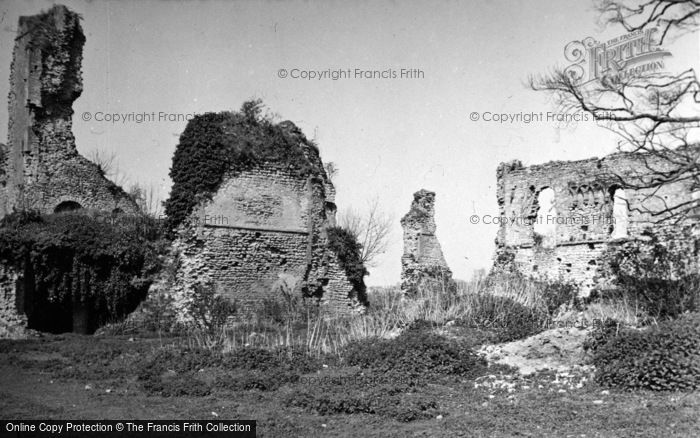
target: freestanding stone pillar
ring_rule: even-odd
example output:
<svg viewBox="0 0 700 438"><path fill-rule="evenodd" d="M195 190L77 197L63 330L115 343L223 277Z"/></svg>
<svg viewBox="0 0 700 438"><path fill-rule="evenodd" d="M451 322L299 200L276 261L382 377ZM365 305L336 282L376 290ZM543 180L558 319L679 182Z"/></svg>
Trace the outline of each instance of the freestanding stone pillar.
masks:
<svg viewBox="0 0 700 438"><path fill-rule="evenodd" d="M450 289L454 288L451 271L447 265L435 233L436 228L434 216L435 193L422 189L414 194L414 198L410 210L401 220L404 233L404 252L402 257L401 290L407 296L415 296L421 289L432 290L439 288Z"/></svg>

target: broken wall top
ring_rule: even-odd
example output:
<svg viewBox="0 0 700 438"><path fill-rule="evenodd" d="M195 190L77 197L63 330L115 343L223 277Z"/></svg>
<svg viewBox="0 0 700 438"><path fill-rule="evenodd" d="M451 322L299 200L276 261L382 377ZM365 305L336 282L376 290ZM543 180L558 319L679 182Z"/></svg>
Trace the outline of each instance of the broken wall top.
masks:
<svg viewBox="0 0 700 438"><path fill-rule="evenodd" d="M669 205L677 205L688 201L691 196L690 181L665 184L656 189L642 187L652 174L668 172L674 168L669 161L661 157L647 154L617 153L604 157L573 161L557 161L525 167L518 161L503 163L497 169L497 195L501 218L510 219L501 221L497 239L497 246L532 246L539 242L534 228L543 224L550 226L552 243L558 245L604 242L619 237L620 226L624 225L625 231L620 235L638 236L647 227L655 225L663 217L653 213L662 211ZM550 211L541 211L539 203L546 190L550 191L552 199ZM620 210L615 214L615 197L625 197L620 202Z"/></svg>
<svg viewBox="0 0 700 438"><path fill-rule="evenodd" d="M82 54L85 38L78 15L61 4L37 15L20 17L13 55L10 77L8 143L0 162L2 185L0 216L19 210L30 209L50 213L67 208L85 208L103 211L120 211L126 213L139 213L136 204L122 189L107 179L97 165L78 154L72 129L73 103L81 94L83 87L81 73Z"/></svg>
<svg viewBox="0 0 700 438"><path fill-rule="evenodd" d="M402 258L401 289L405 294L412 295L422 288L430 288L438 284L441 288L452 284L451 271L447 265L439 243L435 234L436 228L434 217L435 193L427 190L423 189L415 193L409 212L400 220L403 228L403 239L404 249Z"/></svg>
<svg viewBox="0 0 700 438"><path fill-rule="evenodd" d="M82 51L85 40L78 14L61 5L56 5L46 12L37 15L20 17L18 35L16 39L14 64L23 64L22 57L27 56L30 69L26 78L27 99L32 105L51 113L55 116L62 113L72 114L71 104L81 95L83 89L81 73ZM14 91L23 84L13 84ZM19 101L17 105L24 106L23 102Z"/></svg>
<svg viewBox="0 0 700 438"><path fill-rule="evenodd" d="M434 215L435 193L424 189L422 189L414 193L412 203L409 211L401 220L402 226L419 226L426 229L426 231L435 232Z"/></svg>
<svg viewBox="0 0 700 438"><path fill-rule="evenodd" d="M245 102L239 112L229 111L199 115L188 122L174 154L170 174L174 184L170 196L165 205L165 212L173 230L192 217L201 206L207 204L229 185L244 175L277 173L286 186L307 185L318 185L324 202L331 203L334 190L325 170L317 147L307 139L298 127L288 120L277 124L260 115L260 102ZM295 192L299 188L290 188Z"/></svg>

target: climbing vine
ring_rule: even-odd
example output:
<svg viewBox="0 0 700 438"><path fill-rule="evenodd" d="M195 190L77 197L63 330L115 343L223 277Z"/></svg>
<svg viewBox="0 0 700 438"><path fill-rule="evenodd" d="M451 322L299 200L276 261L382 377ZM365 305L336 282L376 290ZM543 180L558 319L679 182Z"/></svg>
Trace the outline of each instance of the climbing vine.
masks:
<svg viewBox="0 0 700 438"><path fill-rule="evenodd" d="M35 309L51 305L68 309L72 303L79 302L85 304L91 315L94 327L120 318L132 311L145 296L152 277L159 268L158 254L163 252L165 246L156 222L146 217L115 223L110 216L90 215L79 213L62 213L44 216L34 213L23 212L10 214L0 222L0 261L13 267L33 284L24 286L34 291L24 297L34 302L25 303L25 307Z"/></svg>
<svg viewBox="0 0 700 438"><path fill-rule="evenodd" d="M357 294L356 298L363 304L367 304L366 287L364 283L364 276L368 275L368 272L362 261L361 254L361 245L357 241L354 234L341 227L331 227L327 229L328 243L329 248L335 253L342 268L345 272L348 278Z"/></svg>
<svg viewBox="0 0 700 438"><path fill-rule="evenodd" d="M169 198L165 203L165 212L168 217L170 229L175 229L191 212L198 203L211 197L219 188L228 173L234 173L264 165L275 165L300 176L321 175L323 171L318 149L314 144L306 139L300 131L291 132L282 124L276 124L262 114L263 105L260 100L244 102L239 112L208 113L196 116L190 121L180 137L173 159L170 175L174 184Z"/></svg>

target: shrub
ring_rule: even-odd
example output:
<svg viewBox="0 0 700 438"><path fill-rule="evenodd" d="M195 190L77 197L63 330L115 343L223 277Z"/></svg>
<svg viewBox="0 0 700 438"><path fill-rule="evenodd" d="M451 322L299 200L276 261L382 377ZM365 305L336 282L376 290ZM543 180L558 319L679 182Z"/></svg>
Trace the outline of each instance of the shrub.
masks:
<svg viewBox="0 0 700 438"><path fill-rule="evenodd" d="M618 334L622 327L620 323L612 319L605 319L592 330L588 335L583 344L583 349L592 354L596 354L598 350Z"/></svg>
<svg viewBox="0 0 700 438"><path fill-rule="evenodd" d="M181 397L185 396L196 397L203 397L212 393L212 386L198 378L197 373L191 372L175 375L170 375L166 373L159 379L150 379L144 382L144 388L147 393L167 397Z"/></svg>
<svg viewBox="0 0 700 438"><path fill-rule="evenodd" d="M183 347L158 349L139 364L138 378L148 393L168 396L176 390L187 388L180 380L192 377L200 370L205 369L218 370L214 386L232 390L274 390L288 383L296 382L301 375L318 370L321 365L319 361L310 357L303 351L284 348L272 350L245 347L230 353L223 353L209 349Z"/></svg>
<svg viewBox="0 0 700 438"><path fill-rule="evenodd" d="M196 328L209 335L213 335L222 329L226 323L228 318L237 312L237 304L222 296L217 294L213 285L196 285L192 296L192 300L188 303L188 309Z"/></svg>
<svg viewBox="0 0 700 438"><path fill-rule="evenodd" d="M32 302L25 303L30 327L53 332L70 331L73 305L83 302L89 313L88 331L92 332L99 325L117 320L133 310L144 297L160 264L158 255L164 248L155 220L140 216L131 221L114 222L113 217L97 213L81 212L44 215L23 212L9 215L0 222L0 258L23 273L31 293L26 293L24 298Z"/></svg>
<svg viewBox="0 0 700 438"><path fill-rule="evenodd" d="M208 113L196 116L190 120L180 138L173 157L173 162L170 173L173 183L170 197L165 203L165 212L168 217L169 228L173 230L190 214L195 205L205 199L209 199L218 189L227 173L245 170L266 163L274 163L301 176L318 175L325 175L319 156L318 149L299 132L292 136L282 127L262 115L262 103L258 100L244 102L239 112Z"/></svg>
<svg viewBox="0 0 700 438"><path fill-rule="evenodd" d="M405 422L434 417L437 413L438 405L435 399L424 394L415 387L404 382L378 379L374 376L363 373L363 375L348 376L341 379L322 379L313 385L295 386L291 392L285 396L284 401L285 405L299 407L323 415L346 414L356 414L361 413L385 416Z"/></svg>
<svg viewBox="0 0 700 438"><path fill-rule="evenodd" d="M172 295L164 293L158 293L154 294L150 294L148 298L140 305L141 312L137 323L140 329L153 333L169 332L175 329L177 322L177 312L175 308L175 300Z"/></svg>
<svg viewBox="0 0 700 438"><path fill-rule="evenodd" d="M508 342L528 337L543 331L547 327L548 316L544 311L527 307L508 297L484 293L480 293L474 297L470 314L465 318L458 320L458 324L469 327L489 330L495 333L495 342Z"/></svg>
<svg viewBox="0 0 700 438"><path fill-rule="evenodd" d="M364 341L352 341L344 348L343 357L347 364L369 369L381 375L384 374L406 379L438 379L449 376L474 377L486 367L486 362L478 356L464 343L422 330L407 330L394 339L371 338Z"/></svg>
<svg viewBox="0 0 700 438"><path fill-rule="evenodd" d="M625 300L641 307L644 312L652 318L663 319L674 318L685 312L692 312L700 310L700 276L696 271L696 264L699 242L685 229L678 229L676 239L662 239L660 235L648 230L643 233L649 240L629 242L621 246L610 249L606 255L610 262L604 268L613 279L615 288L604 292L600 291L596 294L601 299Z"/></svg>
<svg viewBox="0 0 700 438"><path fill-rule="evenodd" d="M249 390L273 391L286 384L298 382L300 375L292 371L281 369L272 369L274 370L264 372L257 370L251 370L232 372L217 377L216 386L222 388L234 391Z"/></svg>
<svg viewBox="0 0 700 438"><path fill-rule="evenodd" d="M561 307L563 305L571 305L575 307L580 304L577 299L578 295L578 287L574 284L561 281L536 281L537 285L540 289L540 296L544 303L550 316L554 316Z"/></svg>
<svg viewBox="0 0 700 438"><path fill-rule="evenodd" d="M604 333L603 339L592 339L589 344L593 346L593 362L596 366L596 379L601 385L616 386L631 389L672 390L691 390L700 387L700 313L689 313L675 320L667 321L644 330L625 329L615 335L611 326L604 327L598 334Z"/></svg>

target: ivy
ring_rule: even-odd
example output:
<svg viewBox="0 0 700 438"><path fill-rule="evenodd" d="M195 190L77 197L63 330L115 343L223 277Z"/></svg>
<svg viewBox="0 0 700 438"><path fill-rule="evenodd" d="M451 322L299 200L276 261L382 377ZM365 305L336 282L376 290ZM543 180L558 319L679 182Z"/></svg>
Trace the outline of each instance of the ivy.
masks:
<svg viewBox="0 0 700 438"><path fill-rule="evenodd" d="M301 177L324 174L318 148L289 122L274 124L270 118L262 115L263 106L260 100L244 102L239 112L208 113L196 116L190 121L181 136L174 155L170 175L174 184L169 198L165 203L165 212L168 217L169 227L172 231L184 221L198 203L206 199L210 199L219 188L227 175L258 167L270 166L289 171Z"/></svg>
<svg viewBox="0 0 700 438"><path fill-rule="evenodd" d="M356 298L363 304L367 304L366 287L364 283L364 276L369 274L363 263L361 257L361 245L357 241L354 234L341 227L330 227L327 229L328 243L329 248L335 253L342 268L345 272L348 278L357 294Z"/></svg>
<svg viewBox="0 0 700 438"><path fill-rule="evenodd" d="M0 222L0 260L21 272L33 293L25 295L25 309L70 309L71 303L81 302L87 305L95 326L119 319L133 310L145 296L152 277L159 268L158 254L162 253L165 245L160 238L161 234L155 221L145 217L139 217L132 220L115 222L112 216L94 214L90 215L80 212L62 213L44 216L34 213L23 212L10 214Z"/></svg>

